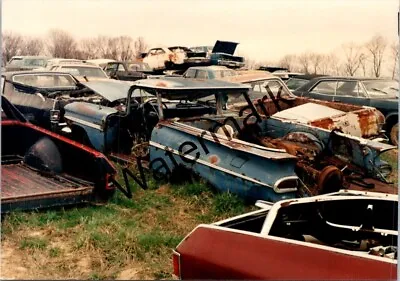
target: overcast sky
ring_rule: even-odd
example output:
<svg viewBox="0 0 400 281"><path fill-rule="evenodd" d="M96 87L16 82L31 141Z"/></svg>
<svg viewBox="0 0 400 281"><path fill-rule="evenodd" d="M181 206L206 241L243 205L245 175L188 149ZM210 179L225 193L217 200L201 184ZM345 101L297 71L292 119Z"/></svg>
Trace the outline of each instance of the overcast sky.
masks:
<svg viewBox="0 0 400 281"><path fill-rule="evenodd" d="M379 33L391 41L397 40L397 12L399 8L399 0L224 0L83 0L2 0L2 29L14 31L27 35L44 36L49 29L58 28L66 30L78 38L102 35L118 36L127 35L134 37L143 36L150 47L174 45L192 46L199 45L213 45L217 39L240 42L237 53L256 60L275 60L288 53L299 53L306 51L328 52L333 51L343 43L352 41L362 43Z"/></svg>

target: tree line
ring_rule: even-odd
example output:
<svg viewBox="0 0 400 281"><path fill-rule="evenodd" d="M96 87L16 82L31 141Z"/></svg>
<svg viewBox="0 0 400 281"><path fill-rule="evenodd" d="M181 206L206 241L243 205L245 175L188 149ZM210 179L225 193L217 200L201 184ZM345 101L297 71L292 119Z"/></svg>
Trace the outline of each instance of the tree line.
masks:
<svg viewBox="0 0 400 281"><path fill-rule="evenodd" d="M365 43L359 44L352 42L343 44L339 49L340 55L337 51L326 54L310 51L298 54L287 54L276 62L258 62L246 57L247 68L256 68L261 65L273 65L287 68L293 72L300 72L310 74L320 74L354 76L368 76L381 77L383 71L389 73L393 80L398 74L398 54L399 46L398 42L389 43L387 39L380 35L375 35ZM143 37L117 36L113 37L100 35L96 37L85 38L78 40L66 31L59 29L50 29L45 38L29 37L10 31L2 32L2 59L3 65L16 55L46 55L51 57L84 59L105 58L119 60L131 60L137 58L147 50L148 46Z"/></svg>
<svg viewBox="0 0 400 281"><path fill-rule="evenodd" d="M12 57L18 55L30 55L34 56L39 55L50 56L56 58L64 58L87 59L103 58L119 60L131 60L137 58L141 53L145 52L148 47L143 37L138 37L135 39L129 36L117 36L113 37L100 35L96 37L84 38L80 40L76 40L71 34L66 31L58 29L50 29L45 38L23 36L21 34L10 31L6 31L2 33L2 62L4 66Z"/></svg>
<svg viewBox="0 0 400 281"><path fill-rule="evenodd" d="M314 52L311 51L298 54L290 54L283 56L275 65L287 68L294 72L298 72L310 74L321 74L343 76L381 77L384 72L389 73L392 79L397 78L399 66L398 62L399 50L399 42L394 42L390 43L387 39L380 35L376 35L366 42L361 44L357 44L353 42L342 44L338 50L327 54Z"/></svg>

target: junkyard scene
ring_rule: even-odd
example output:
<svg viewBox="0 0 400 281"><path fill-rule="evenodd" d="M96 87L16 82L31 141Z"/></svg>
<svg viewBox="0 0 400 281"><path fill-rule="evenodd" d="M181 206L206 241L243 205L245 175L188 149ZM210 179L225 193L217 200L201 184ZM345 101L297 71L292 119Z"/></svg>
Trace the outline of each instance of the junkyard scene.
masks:
<svg viewBox="0 0 400 281"><path fill-rule="evenodd" d="M92 0L2 0L1 119L1 279L160 280L196 279L330 280L397 280L398 214L399 10L400 2L395 0L336 1L276 0L264 1Z"/></svg>

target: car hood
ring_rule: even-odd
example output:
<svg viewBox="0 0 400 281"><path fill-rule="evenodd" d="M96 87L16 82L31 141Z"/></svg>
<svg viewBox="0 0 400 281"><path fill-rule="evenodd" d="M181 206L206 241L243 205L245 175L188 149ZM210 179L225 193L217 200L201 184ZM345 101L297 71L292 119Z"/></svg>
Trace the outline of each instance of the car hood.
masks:
<svg viewBox="0 0 400 281"><path fill-rule="evenodd" d="M143 89L149 93L155 95L158 93L164 98L172 100L195 100L209 96L216 95L223 95L238 94L249 91L250 86L246 85L227 82L214 79L210 80L204 80L179 77L172 76L174 77L163 76L165 77L155 77L151 79L135 80L135 87Z"/></svg>
<svg viewBox="0 0 400 281"><path fill-rule="evenodd" d="M212 50L212 53L224 53L228 54L233 55L235 51L237 46L240 43L225 41L221 41L217 40Z"/></svg>
<svg viewBox="0 0 400 281"><path fill-rule="evenodd" d="M121 81L109 79L102 80L96 80L85 82L80 83L92 90L106 99L111 102L115 101L120 99L127 98L128 92L131 86L132 86L132 82L126 81Z"/></svg>
<svg viewBox="0 0 400 281"><path fill-rule="evenodd" d="M337 110L329 107L318 104L312 103L308 103L281 111L272 116L280 119L295 120L300 123L306 124L315 120L336 116L345 113L344 111Z"/></svg>

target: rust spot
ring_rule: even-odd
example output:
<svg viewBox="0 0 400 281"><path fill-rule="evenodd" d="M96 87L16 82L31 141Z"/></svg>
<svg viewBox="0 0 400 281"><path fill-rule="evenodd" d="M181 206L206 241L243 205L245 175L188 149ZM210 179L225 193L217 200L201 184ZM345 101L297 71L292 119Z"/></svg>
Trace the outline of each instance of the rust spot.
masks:
<svg viewBox="0 0 400 281"><path fill-rule="evenodd" d="M158 87L167 87L167 84L164 82L159 82L155 85Z"/></svg>
<svg viewBox="0 0 400 281"><path fill-rule="evenodd" d="M218 164L220 160L218 156L216 155L210 155L209 158L209 162L212 164Z"/></svg>

